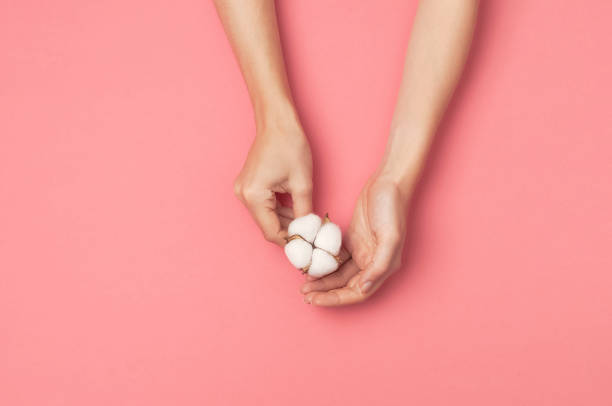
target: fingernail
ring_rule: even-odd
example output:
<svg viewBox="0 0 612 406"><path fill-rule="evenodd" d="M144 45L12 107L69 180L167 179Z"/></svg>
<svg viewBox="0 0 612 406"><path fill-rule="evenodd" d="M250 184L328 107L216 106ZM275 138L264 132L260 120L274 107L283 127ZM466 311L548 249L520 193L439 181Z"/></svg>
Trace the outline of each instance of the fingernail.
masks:
<svg viewBox="0 0 612 406"><path fill-rule="evenodd" d="M305 296L304 299L304 303L309 304L311 304L310 298L307 296Z"/></svg>
<svg viewBox="0 0 612 406"><path fill-rule="evenodd" d="M309 286L307 285L303 285L300 290L302 294L305 294L310 292Z"/></svg>
<svg viewBox="0 0 612 406"><path fill-rule="evenodd" d="M367 281L361 285L361 291L365 293L366 292L369 290L372 285L372 283L371 281Z"/></svg>

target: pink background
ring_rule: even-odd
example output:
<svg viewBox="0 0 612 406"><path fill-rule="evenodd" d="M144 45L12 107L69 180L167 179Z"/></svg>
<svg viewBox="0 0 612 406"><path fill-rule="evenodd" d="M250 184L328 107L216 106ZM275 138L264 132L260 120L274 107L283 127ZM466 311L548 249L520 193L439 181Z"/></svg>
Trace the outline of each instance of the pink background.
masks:
<svg viewBox="0 0 612 406"><path fill-rule="evenodd" d="M612 159L610 2L484 1L469 64L437 139L412 211L406 266L366 305L342 309L322 309L304 304L298 291L303 277L291 268L279 249L265 242L231 190L255 129L246 91L211 3L207 1L1 1L0 10L0 405L364 405L368 404L465 405L612 405ZM281 2L279 10L290 78L316 160L316 207L346 227L359 189L382 154L416 1L319 1Z"/></svg>

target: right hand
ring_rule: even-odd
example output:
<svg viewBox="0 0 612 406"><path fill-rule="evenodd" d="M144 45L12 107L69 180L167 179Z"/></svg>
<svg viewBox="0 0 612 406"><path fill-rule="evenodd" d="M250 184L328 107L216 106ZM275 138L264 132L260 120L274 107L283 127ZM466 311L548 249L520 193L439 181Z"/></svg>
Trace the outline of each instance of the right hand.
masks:
<svg viewBox="0 0 612 406"><path fill-rule="evenodd" d="M377 173L367 182L358 198L346 239L347 248L352 254L352 259L337 271L318 280L306 282L302 288L306 303L322 306L340 306L362 302L370 297L394 271L400 267L406 229L406 213L412 188L402 189L394 179L383 173Z"/></svg>
<svg viewBox="0 0 612 406"><path fill-rule="evenodd" d="M286 228L292 218L312 213L312 159L309 145L300 123L293 122L262 126L258 133L250 149L243 167L234 184L234 193L248 209L262 231L265 239L281 246L285 246ZM276 198L276 193L290 193L293 203L293 209L281 206Z"/></svg>

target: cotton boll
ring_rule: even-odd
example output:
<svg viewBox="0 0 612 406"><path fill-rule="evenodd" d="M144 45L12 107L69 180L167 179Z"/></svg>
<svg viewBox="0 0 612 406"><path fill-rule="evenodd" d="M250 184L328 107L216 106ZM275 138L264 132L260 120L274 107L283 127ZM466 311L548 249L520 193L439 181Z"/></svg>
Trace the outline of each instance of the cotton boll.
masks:
<svg viewBox="0 0 612 406"><path fill-rule="evenodd" d="M334 256L323 250L318 248L315 248L312 253L312 258L310 266L308 270L308 275L315 277L321 277L331 273L335 271L339 266L338 262Z"/></svg>
<svg viewBox="0 0 612 406"><path fill-rule="evenodd" d="M313 213L297 218L290 223L288 227L288 234L290 237L294 235L299 235L305 240L311 243L313 242L321 226L322 221L320 217Z"/></svg>
<svg viewBox="0 0 612 406"><path fill-rule="evenodd" d="M285 253L292 265L314 277L321 277L329 274L335 271L343 261L338 256L340 252L342 243L342 234L340 228L331 222L326 214L324 221L316 214L310 214L293 220L289 225L287 243L285 247Z"/></svg>
<svg viewBox="0 0 612 406"><path fill-rule="evenodd" d="M287 243L284 248L287 257L293 266L299 269L305 269L311 264L311 260L313 252L313 248L310 243L300 238L295 238Z"/></svg>
<svg viewBox="0 0 612 406"><path fill-rule="evenodd" d="M337 225L333 223L328 221L321 227L314 241L314 246L318 248L322 249L333 255L338 255L341 247L342 241L342 233L340 229Z"/></svg>

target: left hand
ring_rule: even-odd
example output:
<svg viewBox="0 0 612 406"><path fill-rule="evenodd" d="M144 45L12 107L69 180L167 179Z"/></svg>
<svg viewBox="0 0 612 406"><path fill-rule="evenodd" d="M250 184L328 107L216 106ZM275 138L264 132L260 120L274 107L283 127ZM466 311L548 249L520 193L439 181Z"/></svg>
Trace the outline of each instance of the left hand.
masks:
<svg viewBox="0 0 612 406"><path fill-rule="evenodd" d="M373 176L364 187L358 198L347 236L347 248L352 254L352 259L346 263L337 271L318 280L306 282L302 288L305 302L321 306L338 306L362 302L372 295L392 273L400 267L406 228L406 212L409 199L394 180L384 174L379 173Z"/></svg>

